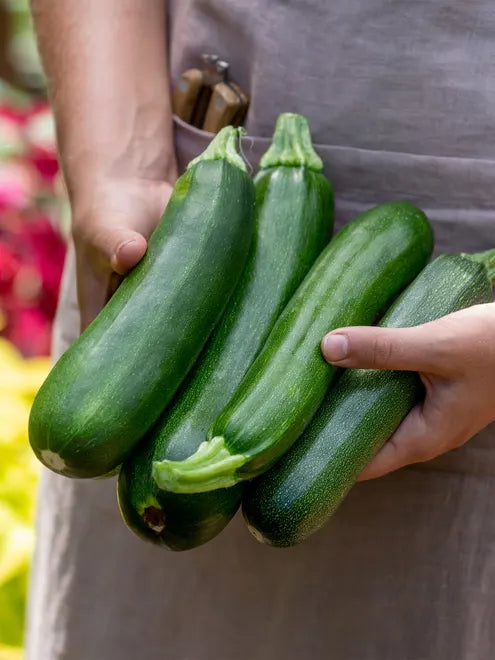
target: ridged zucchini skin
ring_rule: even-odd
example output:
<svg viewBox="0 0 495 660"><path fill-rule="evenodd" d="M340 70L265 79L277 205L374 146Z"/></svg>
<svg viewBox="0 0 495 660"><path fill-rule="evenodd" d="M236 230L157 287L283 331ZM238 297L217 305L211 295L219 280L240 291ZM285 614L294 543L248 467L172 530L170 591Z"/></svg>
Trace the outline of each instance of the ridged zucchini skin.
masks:
<svg viewBox="0 0 495 660"><path fill-rule="evenodd" d="M299 543L321 528L336 510L366 465L397 428L405 416L425 393L417 373L405 372L355 369L346 371L330 391L316 415L301 437L273 468L250 484L243 499L243 514L250 530L258 540L277 547L285 547ZM425 323L474 304L491 302L492 288L484 265L462 255L445 255L437 258L426 268L396 301L379 324L384 327L409 327Z"/></svg>
<svg viewBox="0 0 495 660"><path fill-rule="evenodd" d="M222 487L257 476L266 470L286 451L302 432L320 405L337 369L327 364L321 356L320 343L325 333L340 326L371 324L378 314L424 267L432 251L433 241L431 226L423 212L406 202L391 202L367 211L344 227L328 245L277 321L262 350L228 404L217 417L208 431L209 442L203 443L194 455L181 462L163 461L154 463L154 477L161 488L177 492L200 492Z"/></svg>
<svg viewBox="0 0 495 660"><path fill-rule="evenodd" d="M34 401L29 422L30 443L37 457L49 468L66 476L82 478L100 477L114 471L155 421L176 391L194 362L222 312L244 267L252 235L255 197L253 184L245 169L237 164L235 149L238 132L229 127L230 131L218 135L205 152L178 180L161 221L151 238L144 258L126 278L101 313L55 365Z"/></svg>
<svg viewBox="0 0 495 660"><path fill-rule="evenodd" d="M262 346L278 316L330 238L333 226L333 196L331 185L321 171L321 161L316 171L305 165L307 159L300 157L292 166L278 165L279 158L273 152L267 168L261 169L255 179L256 199L255 230L245 270L221 320L202 354L173 403L122 467L118 483L118 501L125 523L140 537L173 550L187 550L206 542L222 530L238 509L243 491L243 484L206 493L183 495L162 491L158 488L152 476L152 461L165 459L180 460L194 453L204 439L211 421L227 402ZM289 133L296 145L304 146L301 133L309 137L309 127L303 117L284 114L277 121L276 135ZM309 142L304 151L312 150Z"/></svg>

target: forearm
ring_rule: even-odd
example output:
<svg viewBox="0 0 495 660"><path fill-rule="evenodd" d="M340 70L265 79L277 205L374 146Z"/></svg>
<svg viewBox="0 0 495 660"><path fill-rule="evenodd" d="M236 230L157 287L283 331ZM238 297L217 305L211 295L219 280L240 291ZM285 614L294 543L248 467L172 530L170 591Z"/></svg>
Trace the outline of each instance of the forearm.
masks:
<svg viewBox="0 0 495 660"><path fill-rule="evenodd" d="M172 137L170 97L165 36L165 12L163 0L84 0L30 0L41 54L48 80L50 96L55 114L61 162L73 206L92 206L95 187L104 179L140 178L153 181L172 179L175 171ZM84 213L89 209L81 208L79 212Z"/></svg>

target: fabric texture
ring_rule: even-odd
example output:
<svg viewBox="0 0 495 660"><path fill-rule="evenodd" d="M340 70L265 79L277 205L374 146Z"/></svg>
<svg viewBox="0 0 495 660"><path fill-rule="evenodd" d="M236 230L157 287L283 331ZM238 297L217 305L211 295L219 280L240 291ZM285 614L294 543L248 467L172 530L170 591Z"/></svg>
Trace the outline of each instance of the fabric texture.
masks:
<svg viewBox="0 0 495 660"><path fill-rule="evenodd" d="M74 481L43 471L29 609L28 660L132 660L143 657L152 660L302 660L307 658L343 660L488 660L494 657L495 629L495 433L493 426L482 432L467 445L440 458L355 487L331 522L301 546L280 551L255 543L238 516L221 535L206 546L178 555L144 543L125 528L117 508L114 480ZM309 117L318 151L336 190L337 228L369 206L394 199L408 199L424 209L434 224L438 252L483 250L495 246L495 134L492 129L495 100L495 6L491 0L431 0L410 3L405 0L251 0L176 0L168 5L172 78L196 63L201 52L217 52L231 63L232 75L252 96L243 150L254 166L266 147L279 111L297 111ZM76 337L79 325L72 251L66 267L54 338L54 356L59 356ZM182 167L203 148L211 136L175 120L176 150Z"/></svg>

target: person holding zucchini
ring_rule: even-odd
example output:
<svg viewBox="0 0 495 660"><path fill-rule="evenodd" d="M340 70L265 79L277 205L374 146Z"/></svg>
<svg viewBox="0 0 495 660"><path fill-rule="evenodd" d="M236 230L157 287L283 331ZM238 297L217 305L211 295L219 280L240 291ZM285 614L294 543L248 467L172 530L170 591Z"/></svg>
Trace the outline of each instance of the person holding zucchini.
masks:
<svg viewBox="0 0 495 660"><path fill-rule="evenodd" d="M342 327L322 336L321 353L330 364L343 367L418 372L427 390L424 404L416 406L363 471L360 480L328 526L303 546L277 551L252 542L238 516L219 537L188 553L171 553L133 537L123 525L115 503L115 480L71 480L44 470L42 477L28 617L28 660L106 658L240 659L291 658L470 660L491 658L495 644L495 520L490 509L495 489L495 304L487 302L415 327ZM375 0L344 2L261 0L121 1L30 0L56 118L60 157L71 203L73 229L54 335L54 356L58 358L97 315L121 280L142 258L178 175L206 146L213 136L172 116L170 86L206 52L218 52L229 59L237 81L252 97L245 125L253 147L247 156L256 166L281 112L300 113L310 119L313 140L336 192L335 222L338 229L368 208L393 200L407 200L424 210L433 225L437 253L482 252L495 246L493 129L495 40L487 28L495 22L491 0L414 2Z"/></svg>

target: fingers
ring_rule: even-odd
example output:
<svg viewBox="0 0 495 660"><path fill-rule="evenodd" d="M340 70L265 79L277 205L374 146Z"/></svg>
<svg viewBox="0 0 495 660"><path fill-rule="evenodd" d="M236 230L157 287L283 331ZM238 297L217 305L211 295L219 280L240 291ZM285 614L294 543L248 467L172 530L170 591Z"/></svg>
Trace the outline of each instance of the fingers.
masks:
<svg viewBox="0 0 495 660"><path fill-rule="evenodd" d="M352 367L382 369L420 371L440 375L450 372L453 367L452 358L452 344L449 331L443 324L430 323L425 325L411 328L349 327L336 330L326 335L323 339L321 346L323 357L331 364L347 368Z"/></svg>
<svg viewBox="0 0 495 660"><path fill-rule="evenodd" d="M378 452L361 474L357 481L363 481L377 478L412 463L424 461L430 458L431 449L430 445L431 435L425 427L421 407L417 406L407 417L395 433Z"/></svg>
<svg viewBox="0 0 495 660"><path fill-rule="evenodd" d="M458 403L463 400L462 387L446 384L436 386L434 392L428 395L424 403L417 406L412 410L389 440L385 444L371 461L359 477L358 481L377 478L410 464L428 461L465 443L478 430L471 426L463 408Z"/></svg>

